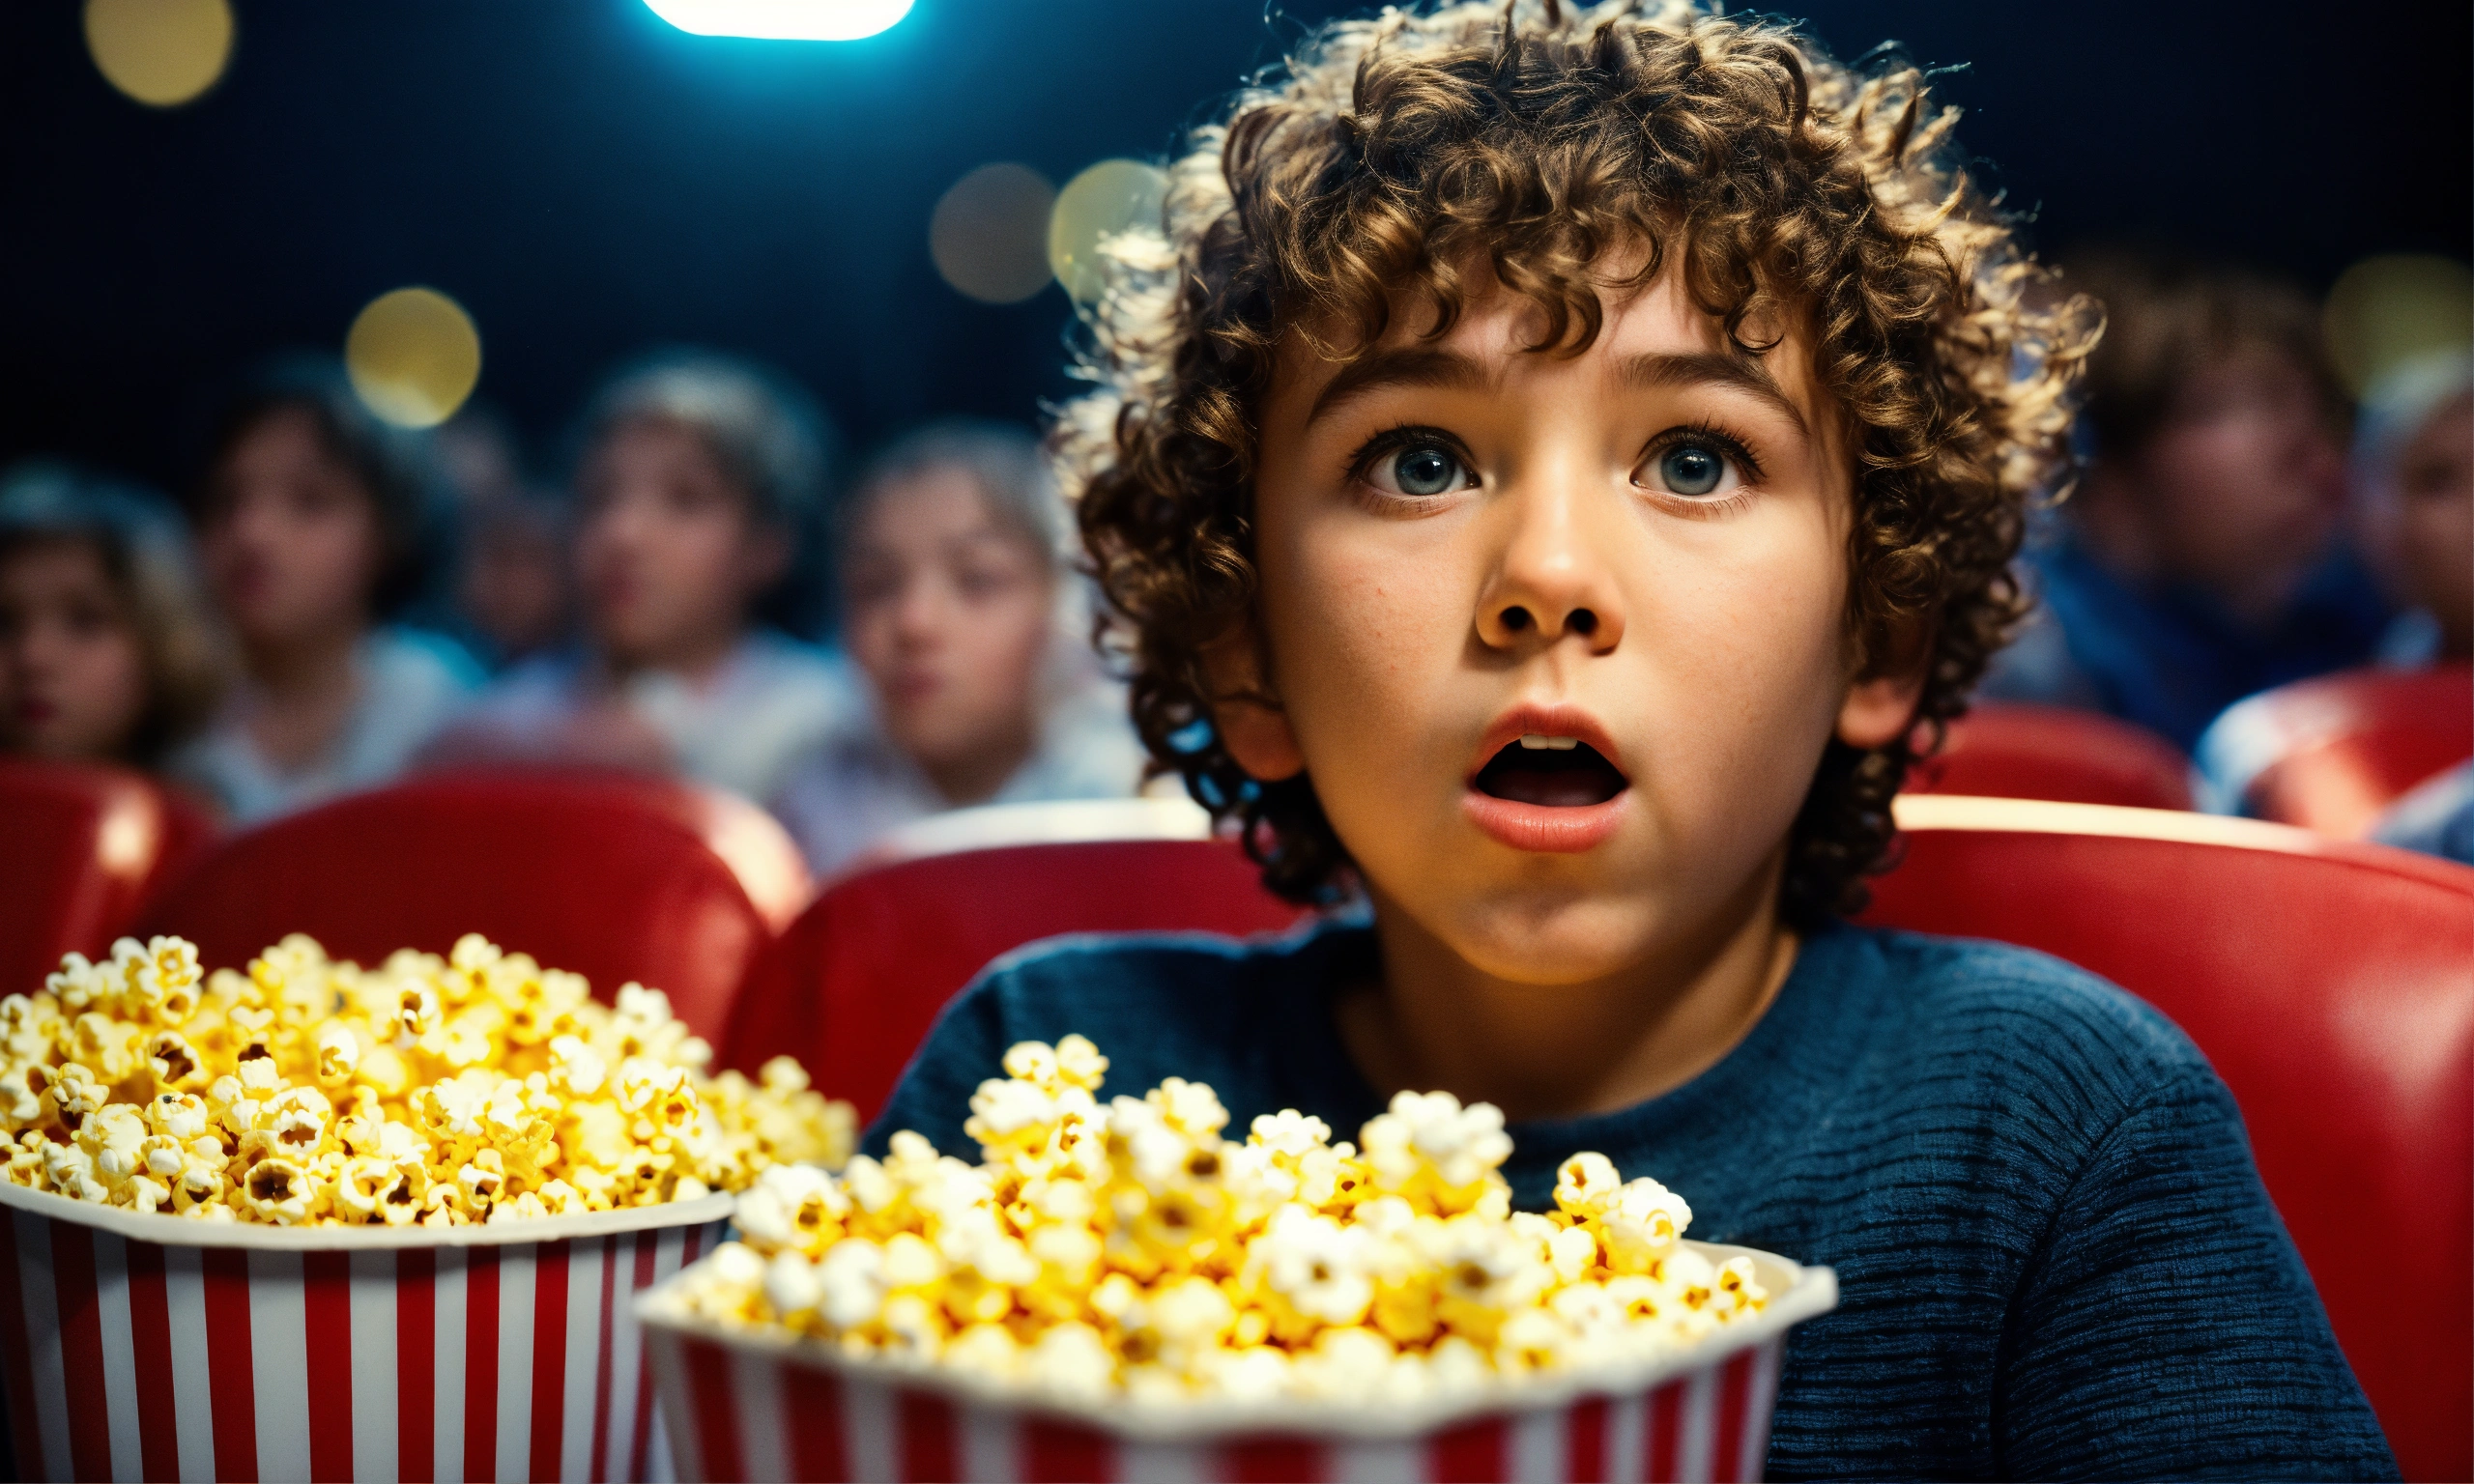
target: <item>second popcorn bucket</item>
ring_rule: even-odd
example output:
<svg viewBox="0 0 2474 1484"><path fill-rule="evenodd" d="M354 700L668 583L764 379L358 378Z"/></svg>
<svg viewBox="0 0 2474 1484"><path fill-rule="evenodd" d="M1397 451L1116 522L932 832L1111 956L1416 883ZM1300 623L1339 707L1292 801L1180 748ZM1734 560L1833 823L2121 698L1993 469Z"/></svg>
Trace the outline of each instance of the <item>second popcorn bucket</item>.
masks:
<svg viewBox="0 0 2474 1484"><path fill-rule="evenodd" d="M621 1211L448 1229L283 1227L201 1222L111 1210L40 1191L0 1184L0 1345L19 1479L628 1480L668 1477L670 1449L651 1399L632 1300L714 1247L733 1206L730 1195Z"/></svg>

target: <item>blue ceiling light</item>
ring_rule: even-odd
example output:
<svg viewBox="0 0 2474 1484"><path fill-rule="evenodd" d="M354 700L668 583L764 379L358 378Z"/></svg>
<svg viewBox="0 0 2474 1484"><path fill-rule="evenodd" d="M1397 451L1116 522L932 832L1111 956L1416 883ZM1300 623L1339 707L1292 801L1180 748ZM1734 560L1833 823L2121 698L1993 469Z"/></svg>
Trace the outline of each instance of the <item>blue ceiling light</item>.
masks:
<svg viewBox="0 0 2474 1484"><path fill-rule="evenodd" d="M645 0L649 8L672 25L693 34L778 40L850 41L875 35L893 26L910 11L915 0Z"/></svg>

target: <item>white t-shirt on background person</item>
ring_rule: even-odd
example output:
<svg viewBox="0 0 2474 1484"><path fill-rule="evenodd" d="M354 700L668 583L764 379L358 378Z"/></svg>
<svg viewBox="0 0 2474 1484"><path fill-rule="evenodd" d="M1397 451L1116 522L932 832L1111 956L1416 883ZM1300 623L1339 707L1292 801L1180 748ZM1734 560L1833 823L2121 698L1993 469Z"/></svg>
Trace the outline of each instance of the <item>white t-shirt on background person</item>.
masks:
<svg viewBox="0 0 2474 1484"><path fill-rule="evenodd" d="M219 803L231 824L243 827L394 779L471 699L481 679L477 667L451 641L414 630L380 627L362 638L355 653L358 694L346 723L330 745L302 768L284 768L266 756L249 732L245 720L254 698L245 682L212 728L177 752L167 764L168 772L203 790Z"/></svg>

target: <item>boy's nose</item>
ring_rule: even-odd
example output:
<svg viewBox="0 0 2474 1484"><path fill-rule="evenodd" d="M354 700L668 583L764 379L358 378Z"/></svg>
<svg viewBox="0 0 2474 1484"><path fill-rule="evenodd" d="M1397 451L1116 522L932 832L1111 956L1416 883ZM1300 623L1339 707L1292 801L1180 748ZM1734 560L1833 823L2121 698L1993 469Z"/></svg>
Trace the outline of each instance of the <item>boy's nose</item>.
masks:
<svg viewBox="0 0 2474 1484"><path fill-rule="evenodd" d="M1569 636L1584 640L1591 653L1612 652L1622 641L1625 619L1624 605L1607 559L1613 533L1592 530L1593 502L1587 496L1567 486L1510 494L1505 514L1512 521L1497 569L1481 597L1478 615L1480 638L1492 648L1509 649L1528 643L1553 644Z"/></svg>

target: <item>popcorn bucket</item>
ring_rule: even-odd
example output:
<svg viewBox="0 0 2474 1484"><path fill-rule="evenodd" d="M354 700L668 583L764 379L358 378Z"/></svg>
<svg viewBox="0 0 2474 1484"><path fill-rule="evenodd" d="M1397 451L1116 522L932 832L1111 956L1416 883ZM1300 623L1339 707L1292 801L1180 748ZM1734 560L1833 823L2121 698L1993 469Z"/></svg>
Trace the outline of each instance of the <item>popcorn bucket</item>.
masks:
<svg viewBox="0 0 2474 1484"><path fill-rule="evenodd" d="M728 1194L664 1206L465 1228L289 1228L145 1215L0 1183L0 1361L19 1478L102 1480L632 1480L669 1477L670 1453L651 1402L632 1299L717 1244L733 1206Z"/></svg>
<svg viewBox="0 0 2474 1484"><path fill-rule="evenodd" d="M1763 1311L1690 1348L1618 1371L1513 1383L1485 1397L1386 1407L1304 1401L1196 1403L1170 1415L1125 1404L1080 1409L1025 1400L970 1378L845 1358L807 1343L716 1326L687 1313L673 1285L640 1298L639 1310L679 1478L686 1480L1338 1480L1709 1481L1760 1479L1787 1329L1836 1306L1835 1274L1749 1249L1691 1242L1713 1262L1747 1255L1773 1298Z"/></svg>

